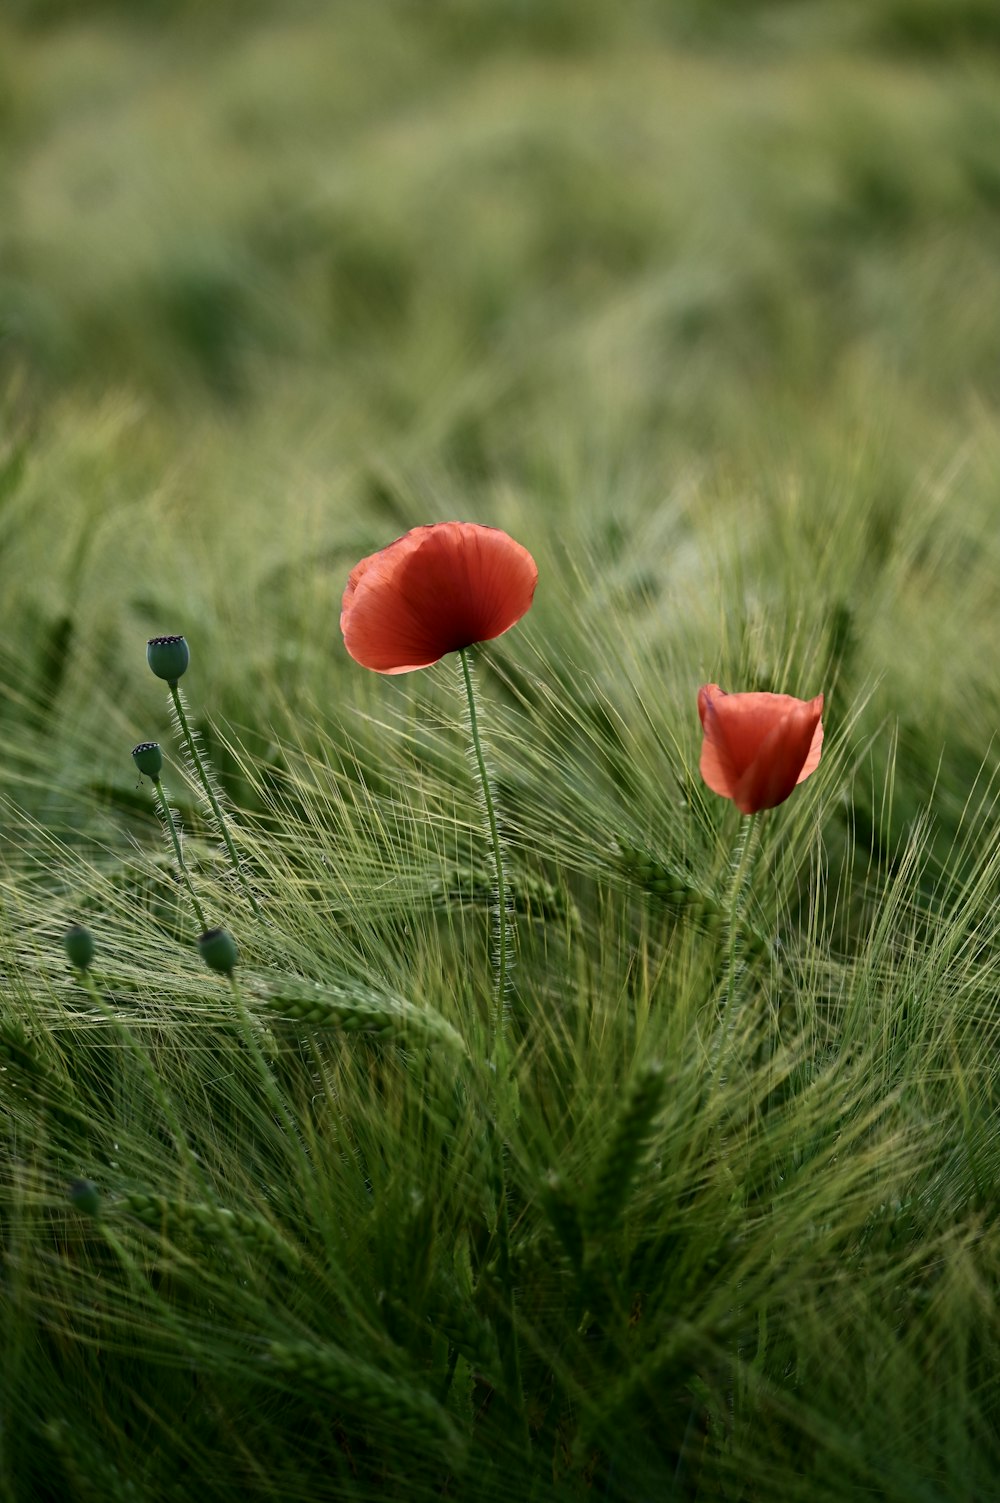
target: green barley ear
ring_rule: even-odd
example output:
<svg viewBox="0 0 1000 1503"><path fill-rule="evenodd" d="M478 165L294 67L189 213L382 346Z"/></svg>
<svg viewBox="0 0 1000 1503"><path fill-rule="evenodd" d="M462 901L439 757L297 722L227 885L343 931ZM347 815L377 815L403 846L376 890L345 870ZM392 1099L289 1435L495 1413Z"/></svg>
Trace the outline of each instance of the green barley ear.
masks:
<svg viewBox="0 0 1000 1503"><path fill-rule="evenodd" d="M58 1075L39 1050L39 1044L19 1018L0 1019L0 1060L4 1073L4 1092L7 1097L25 1095L37 1103L40 1110L53 1121L62 1133L73 1133L75 1142L81 1130L88 1136L90 1129L90 1115L74 1098L72 1085L68 1079Z"/></svg>
<svg viewBox="0 0 1000 1503"><path fill-rule="evenodd" d="M460 1035L442 1015L430 1007L420 1007L402 998L356 988L343 988L284 977L263 1000L263 1006L270 1012L290 1021L321 1028L335 1028L348 1032L365 1032L387 1041L396 1040L411 1047L420 1043L427 1047L441 1046L457 1054L466 1054L466 1046Z"/></svg>
<svg viewBox="0 0 1000 1503"><path fill-rule="evenodd" d="M574 1268L578 1271L582 1268L584 1256L584 1241L579 1212L576 1202L568 1193L561 1175L554 1171L549 1171L544 1180L541 1196L541 1203L551 1226Z"/></svg>
<svg viewBox="0 0 1000 1503"><path fill-rule="evenodd" d="M620 868L631 881L667 907L678 917L685 917L699 921L702 927L714 932L721 928L723 914L721 906L716 898L695 883L687 873L665 865L643 849L619 843Z"/></svg>
<svg viewBox="0 0 1000 1503"><path fill-rule="evenodd" d="M85 972L92 963L96 948L93 936L87 928L75 922L66 931L63 938L64 950L71 965L80 972Z"/></svg>
<svg viewBox="0 0 1000 1503"><path fill-rule="evenodd" d="M214 928L203 932L198 941L198 948L202 959L209 968L231 978L238 962L239 954L235 941L228 931L222 928Z"/></svg>
<svg viewBox="0 0 1000 1503"><path fill-rule="evenodd" d="M655 1121L662 1104L666 1083L662 1065L656 1060L640 1068L631 1083L609 1143L600 1163L584 1209L584 1229L590 1235L603 1235L615 1231L621 1222L633 1184L653 1135Z"/></svg>
<svg viewBox="0 0 1000 1503"><path fill-rule="evenodd" d="M184 635L164 635L149 639L147 643L147 663L153 673L174 688L189 665L190 659L190 651Z"/></svg>
<svg viewBox="0 0 1000 1503"><path fill-rule="evenodd" d="M500 1374L500 1361L496 1333L492 1324L475 1310L471 1298L463 1294L454 1278L440 1274L432 1282L428 1295L426 1316L432 1327L439 1332L478 1370L485 1374Z"/></svg>
<svg viewBox="0 0 1000 1503"><path fill-rule="evenodd" d="M557 886L536 874L522 870L517 873L514 889L510 896L510 910L520 916L550 922L567 924L574 934L579 934L582 926L579 909L566 886ZM486 866L472 865L452 868L444 875L432 881L430 891L433 905L441 910L455 907L491 909L495 896L495 881L491 870Z"/></svg>
<svg viewBox="0 0 1000 1503"><path fill-rule="evenodd" d="M660 903L677 919L686 919L708 935L720 935L725 925L727 914L724 903L714 894L697 885L688 873L666 865L646 850L620 841L618 847L620 869L630 881ZM768 937L744 921L739 924L738 938L745 957L749 959L765 954L772 946Z"/></svg>
<svg viewBox="0 0 1000 1503"><path fill-rule="evenodd" d="M299 1253L270 1222L259 1215L204 1202L194 1202L167 1198L160 1194L132 1189L115 1202L115 1209L132 1217L151 1229L167 1235L175 1229L195 1232L207 1240L212 1241L228 1238L242 1242L251 1252L264 1252L277 1256L288 1268L296 1267L300 1261Z"/></svg>
<svg viewBox="0 0 1000 1503"><path fill-rule="evenodd" d="M299 1377L308 1388L324 1388L335 1394L338 1407L350 1409L383 1427L405 1433L418 1442L435 1441L454 1455L461 1450L459 1438L449 1415L429 1394L359 1359L333 1345L307 1342L270 1343L266 1356L269 1366L289 1377Z"/></svg>

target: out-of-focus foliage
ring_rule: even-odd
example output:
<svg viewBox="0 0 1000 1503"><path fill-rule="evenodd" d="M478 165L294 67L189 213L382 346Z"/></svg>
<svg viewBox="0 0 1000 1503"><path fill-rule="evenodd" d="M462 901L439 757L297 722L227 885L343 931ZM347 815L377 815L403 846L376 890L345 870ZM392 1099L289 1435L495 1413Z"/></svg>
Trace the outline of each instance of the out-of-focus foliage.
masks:
<svg viewBox="0 0 1000 1503"><path fill-rule="evenodd" d="M995 238L1000 210L998 65L968 3L574 5L401 0L385 5L49 5L24 1L0 19L0 378L3 384L2 639L36 695L69 694L56 743L88 717L73 644L117 703L125 642L175 624L208 629L259 686L262 669L316 698L328 695L338 570L404 527L433 515L523 515L559 549L571 524L594 540L696 486L699 511L752 532L758 506L777 568L776 532L796 549L797 609L843 620L872 613L873 581L932 496L962 488L948 543L959 579L967 556L991 551L1000 336ZM870 516L862 529L835 529L866 579L808 586L848 495ZM905 706L911 687L904 662L855 623L857 673L887 673L891 707ZM949 605L915 625L940 640L967 631L947 572L940 576ZM246 704L246 684L217 684L225 710ZM934 24L942 36L930 53L906 40Z"/></svg>
<svg viewBox="0 0 1000 1503"><path fill-rule="evenodd" d="M868 357L880 375L913 370L925 348L936 352L921 375L933 403L994 381L995 330L973 314L992 273L986 250L1000 191L994 143L1000 116L985 5L909 0L863 5L549 5L448 3L316 6L72 5L63 15L54 3L24 5L3 23L4 129L0 305L4 368L29 372L46 395L69 382L90 391L118 382L178 403L204 389L221 398L263 401L310 376L330 382L332 404L349 372L394 425L428 399L428 379L454 384L457 364L541 349L604 318L642 322L629 343L659 380L661 418L715 424L754 382L803 398L827 387L844 360ZM915 47L940 32L930 57Z"/></svg>

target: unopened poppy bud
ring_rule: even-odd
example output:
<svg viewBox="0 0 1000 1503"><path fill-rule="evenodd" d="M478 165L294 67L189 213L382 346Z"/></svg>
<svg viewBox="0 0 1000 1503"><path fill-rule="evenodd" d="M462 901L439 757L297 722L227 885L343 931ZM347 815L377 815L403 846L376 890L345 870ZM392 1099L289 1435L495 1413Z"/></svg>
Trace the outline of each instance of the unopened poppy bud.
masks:
<svg viewBox="0 0 1000 1503"><path fill-rule="evenodd" d="M159 778L163 763L163 757L160 745L154 742L145 742L135 746L132 751L132 756L138 771L155 781Z"/></svg>
<svg viewBox="0 0 1000 1503"><path fill-rule="evenodd" d="M95 1217L99 1214L101 1205L101 1198L97 1187L92 1180L85 1179L74 1179L69 1185L69 1198L74 1207L84 1215Z"/></svg>
<svg viewBox="0 0 1000 1503"><path fill-rule="evenodd" d="M154 675L174 685L187 669L190 659L189 647L183 635L165 635L149 639L147 643L147 662Z"/></svg>
<svg viewBox="0 0 1000 1503"><path fill-rule="evenodd" d="M87 928L79 924L73 924L66 932L63 939L64 949L68 959L75 968L81 971L86 970L92 962L95 952L95 942L92 934Z"/></svg>
<svg viewBox="0 0 1000 1503"><path fill-rule="evenodd" d="M765 692L725 693L717 684L707 684L698 691L698 708L703 730L700 770L705 783L716 793L733 801L745 816L778 806L819 766L823 741L823 694L807 702L788 695Z"/></svg>
<svg viewBox="0 0 1000 1503"><path fill-rule="evenodd" d="M214 928L205 932L199 937L198 944L199 952L203 960L210 969L230 976L238 963L238 949L232 936L224 928Z"/></svg>

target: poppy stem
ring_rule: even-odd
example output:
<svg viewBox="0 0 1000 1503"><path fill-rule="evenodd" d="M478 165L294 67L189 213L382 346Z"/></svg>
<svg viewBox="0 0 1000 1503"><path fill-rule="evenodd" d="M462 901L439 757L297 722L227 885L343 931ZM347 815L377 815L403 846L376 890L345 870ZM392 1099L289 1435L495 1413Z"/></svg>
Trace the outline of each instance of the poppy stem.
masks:
<svg viewBox="0 0 1000 1503"><path fill-rule="evenodd" d="M186 886L199 927L200 933L209 927L203 910L194 889L188 869L185 862L175 819L160 778L155 776L151 780L158 803L161 820L171 840L179 874Z"/></svg>
<svg viewBox="0 0 1000 1503"><path fill-rule="evenodd" d="M526 1452L529 1446L519 1359L510 1242L509 1196L506 1167L506 1150L501 1121L504 1105L510 1110L514 1099L506 1067L506 1037L509 935L508 892L495 801L481 743L468 649L459 652L468 706L471 743L479 773L496 875L496 903L498 942L495 957L495 996L487 1075L491 1083L491 1118L488 1125L493 1160L496 1218L497 1263L501 1292L501 1308L498 1321L498 1341L508 1401L512 1404Z"/></svg>
<svg viewBox="0 0 1000 1503"><path fill-rule="evenodd" d="M730 863L731 877L729 895L726 994L720 1023L717 1070L715 1080L717 1086L723 1083L727 1047L736 1028L735 999L738 974L741 967L738 963L738 945L742 936L742 921L747 880L751 870L758 842L760 822L756 814L741 818L740 830ZM727 1386L727 1403L731 1428L735 1427L738 1387L743 1366L744 1338L739 1329L735 1338L734 1365ZM736 1286L736 1304L730 1307L730 1317L738 1327L744 1312L743 1283L741 1279Z"/></svg>
<svg viewBox="0 0 1000 1503"><path fill-rule="evenodd" d="M719 1027L714 1053L712 1071L714 1088L723 1083L727 1047L736 1027L735 1008L736 987L739 972L738 957L738 946L742 933L742 918L746 884L756 850L759 822L755 814L741 818L740 830L731 860L724 977L725 981L725 994L720 1006Z"/></svg>
<svg viewBox="0 0 1000 1503"><path fill-rule="evenodd" d="M468 705L471 742L480 778L484 804L487 817L496 877L497 945L495 965L495 997L490 1058L499 1065L496 1056L502 1052L505 1044L507 1018L508 960L509 943L508 886L505 874L499 828L491 784L481 744L471 670L467 649L461 649L459 653Z"/></svg>
<svg viewBox="0 0 1000 1503"><path fill-rule="evenodd" d="M731 1028L737 973L737 944L740 936L747 878L753 862L758 841L759 823L756 814L742 817L740 831L731 861L731 880L729 896L729 906L726 1010Z"/></svg>
<svg viewBox="0 0 1000 1503"><path fill-rule="evenodd" d="M176 680L169 683L169 687L176 718L193 764L226 846L233 869L254 914L258 919L262 917L260 908L243 874L239 859L218 799L188 721L180 692Z"/></svg>

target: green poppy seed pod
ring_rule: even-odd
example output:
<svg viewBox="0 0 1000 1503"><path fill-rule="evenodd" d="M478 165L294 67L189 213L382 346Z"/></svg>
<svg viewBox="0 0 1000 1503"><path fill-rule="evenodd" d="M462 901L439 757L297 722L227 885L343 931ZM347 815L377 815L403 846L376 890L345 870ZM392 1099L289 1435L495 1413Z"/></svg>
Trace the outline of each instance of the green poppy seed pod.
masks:
<svg viewBox="0 0 1000 1503"><path fill-rule="evenodd" d="M73 924L66 932L63 939L64 949L70 963L78 970L85 971L92 962L95 952L95 942L90 930L79 924Z"/></svg>
<svg viewBox="0 0 1000 1503"><path fill-rule="evenodd" d="M222 928L214 928L203 933L198 939L198 948L203 961L213 970L226 975L231 975L238 962L238 951L235 941L228 931Z"/></svg>
<svg viewBox="0 0 1000 1503"><path fill-rule="evenodd" d="M159 744L154 742L147 742L136 745L132 750L132 756L138 771L155 781L159 778L163 763L163 755Z"/></svg>
<svg viewBox="0 0 1000 1503"><path fill-rule="evenodd" d="M190 654L188 645L183 635L165 635L149 639L147 643L147 662L154 675L174 685L187 669L190 659Z"/></svg>
<svg viewBox="0 0 1000 1503"><path fill-rule="evenodd" d="M69 1185L69 1198L74 1207L83 1214L92 1217L98 1216L101 1205L101 1198L97 1187L94 1182L86 1179L74 1179Z"/></svg>

